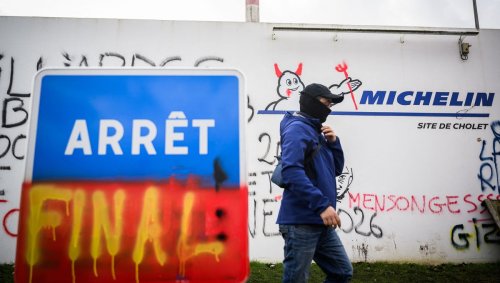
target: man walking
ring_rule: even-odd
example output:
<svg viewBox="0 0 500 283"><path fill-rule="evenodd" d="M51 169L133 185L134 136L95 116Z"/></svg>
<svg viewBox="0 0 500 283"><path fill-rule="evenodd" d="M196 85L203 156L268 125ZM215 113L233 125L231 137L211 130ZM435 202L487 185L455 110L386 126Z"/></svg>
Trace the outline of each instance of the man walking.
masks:
<svg viewBox="0 0 500 283"><path fill-rule="evenodd" d="M344 164L344 158L340 140L330 126L323 125L331 111L330 107L342 101L344 96L332 94L328 88L320 84L311 84L304 88L300 97L300 112L286 113L280 125L280 130L282 154L282 175L285 186L277 221L281 233L285 242L283 263L284 267L283 282L307 282L311 263L313 259L326 274L326 282L348 282L352 276L353 272L352 265L334 228L340 227L341 222L336 210L336 181L335 177L341 174Z"/></svg>

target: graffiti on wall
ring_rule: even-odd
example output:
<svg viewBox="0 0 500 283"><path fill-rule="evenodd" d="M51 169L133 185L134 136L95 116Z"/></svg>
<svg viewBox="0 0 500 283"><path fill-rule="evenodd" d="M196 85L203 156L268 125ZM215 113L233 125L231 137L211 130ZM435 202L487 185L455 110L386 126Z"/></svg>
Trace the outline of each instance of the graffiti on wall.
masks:
<svg viewBox="0 0 500 283"><path fill-rule="evenodd" d="M276 107L281 101L286 100L293 96L298 96L305 86L300 77L302 74L302 63L299 64L295 72L289 70L281 71L278 64L274 63L275 73L278 78L278 85L276 91L279 97L278 100L272 102L266 106L265 110L276 110Z"/></svg>
<svg viewBox="0 0 500 283"><path fill-rule="evenodd" d="M30 282L36 277L38 282L52 282L54 267L70 271L57 274L67 282L88 282L88 278L93 278L91 282L109 282L114 279L121 282L162 281L189 278L193 282L213 278L233 278L235 283L239 276L246 274L245 255L240 252L248 249L243 233L247 233L245 223L237 219L246 213L246 190L232 189L221 191L199 187L199 181L192 179L182 182L172 179L168 183L86 182L67 182L26 184L22 196L23 208L20 226L21 235L16 266L16 278L21 282ZM49 267L39 262L52 262Z"/></svg>
<svg viewBox="0 0 500 283"><path fill-rule="evenodd" d="M500 151L500 125L496 124L491 126L496 138L491 141L483 140L480 157L481 163L477 176L482 188L478 194L454 195L379 194L375 192L359 192L352 189L354 174L353 168L345 168L343 175L339 177L337 191L342 207L339 212L343 222L342 233L355 233L363 237L373 237L378 239L384 236L384 228L377 222L383 213L415 213L419 215L433 214L438 215L447 213L458 215L477 216L476 220L458 224L452 228L452 245L458 249L480 246L472 240L479 233L483 240L482 245L494 243L497 232L492 232L488 222L478 217L487 215L486 208L480 204L485 199L499 199L498 167L497 162ZM28 107L31 96L26 83L17 78L17 61L23 59L0 54L0 81L6 87L0 91L3 98L1 128L11 130L0 134L0 172L9 172L14 167L5 161L9 157L10 162L23 162L25 158L26 126L29 119ZM251 219L247 228L251 237L275 237L279 236L274 220L279 208L280 192L269 180L280 147L279 140L273 140L273 132L262 131L251 137L265 149L257 154L258 168L249 168L249 212ZM142 66L163 67L178 65L201 67L212 63L216 65L224 64L224 58L217 56L202 56L198 58L187 58L178 55L161 57L158 61L151 56L138 53L127 54L111 51L99 52L94 55L73 53L66 51L60 54L60 61L55 64L42 57L32 63L33 72L45 66L58 64L67 67L85 67L89 66L112 67L138 67ZM272 88L272 94L265 110L277 110L287 101L297 97L303 86L304 63L292 66L293 71L283 69L283 65L273 64L277 81L276 89ZM358 109L355 92L361 85L361 81L353 79L349 76L351 70L344 62L333 66L333 71L345 77L340 82L328 84L333 93L350 96L354 109ZM19 208L13 208L0 215L2 222L2 232L9 237L14 237L18 234L9 224L17 220ZM0 181L0 206L10 204L8 197L13 190ZM253 107L250 94L247 98L248 117L247 122L254 122L258 111ZM364 245L358 252L366 251L369 245Z"/></svg>
<svg viewBox="0 0 500 283"><path fill-rule="evenodd" d="M6 89L2 90L1 117L0 152L0 173L4 176L8 176L14 167L15 163L21 163L25 158L26 135L25 130L29 115L27 107L31 94L25 91L26 87L22 90L22 82L16 80L16 61L14 57L7 58L2 54L0 54L0 82L6 85ZM17 203L13 205L9 196L17 193L17 188L11 188L6 185L4 177L0 183L0 205L6 208L0 216L2 224L2 233L8 237L15 238L17 235L16 227L19 210ZM35 71L41 68L40 61L35 64Z"/></svg>
<svg viewBox="0 0 500 283"><path fill-rule="evenodd" d="M490 128L494 136L493 140L489 146L487 141L483 139L481 150L479 157L481 164L478 175L481 185L481 191L484 193L488 193L492 192L495 193L500 194L499 167L498 161L500 154L500 121L493 121Z"/></svg>
<svg viewBox="0 0 500 283"><path fill-rule="evenodd" d="M500 156L500 121L492 121L490 126L493 136L491 144L486 140L482 140L482 144L479 157L481 163L477 177L480 183L480 190L481 194L478 196L475 208L481 208L480 214L482 218L473 218L466 223L461 223L453 226L451 233L451 242L454 248L458 250L466 250L475 247L478 251L483 244L493 244L500 245L500 230L487 210L484 200L500 200L498 160L498 156Z"/></svg>
<svg viewBox="0 0 500 283"><path fill-rule="evenodd" d="M29 118L29 107L31 94L28 90L32 83L19 80L19 61L23 59L0 54L0 81L7 87L1 91L2 102L1 107L1 128L0 139L0 172L9 173L14 166L13 162L19 164L25 160L25 151L27 137L26 128ZM205 66L213 62L219 64L224 62L224 58L217 56L202 56L189 62L180 56L168 56L157 62L140 53L135 53L129 56L116 52L103 52L93 57L86 55L72 54L66 51L61 53L60 63L47 62L42 55L33 65L33 72L40 70L46 65L55 66L61 65L65 67L87 67L91 66L108 67L127 66L136 67L140 66L165 67L175 62L185 63L197 67ZM2 223L3 232L10 237L15 237L18 233L8 224L17 222L18 208L12 208L0 216ZM9 193L15 193L20 188L9 188L3 179L0 183L0 206L9 203Z"/></svg>
<svg viewBox="0 0 500 283"><path fill-rule="evenodd" d="M298 98L305 85L301 77L303 72L303 63L300 63L295 71L288 70L282 71L277 63L274 64L275 73L278 78L276 90L278 97L278 99L269 103L263 112L268 111L275 111L280 109L284 109L283 106L277 107L281 102L288 101L293 101L294 105L287 104L285 107L291 107L298 108ZM344 74L346 78L339 83L330 84L328 88L334 94L343 96L347 94L351 94L352 100L357 111L358 108L354 96L354 91L362 85L361 81L357 79L351 79L347 73L348 65L344 62L341 64L337 65L336 70ZM290 110L289 108L284 110Z"/></svg>
<svg viewBox="0 0 500 283"><path fill-rule="evenodd" d="M470 249L474 247L479 250L483 244L493 244L500 245L500 230L496 224L490 219L479 219L473 218L465 223L458 224L453 227L451 233L451 242L454 248L458 250L465 250Z"/></svg>

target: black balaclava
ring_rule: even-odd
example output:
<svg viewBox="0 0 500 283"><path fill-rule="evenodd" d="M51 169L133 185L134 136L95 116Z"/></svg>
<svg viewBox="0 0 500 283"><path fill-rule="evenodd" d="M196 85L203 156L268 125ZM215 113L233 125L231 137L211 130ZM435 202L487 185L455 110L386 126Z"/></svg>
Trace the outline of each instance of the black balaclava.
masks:
<svg viewBox="0 0 500 283"><path fill-rule="evenodd" d="M325 105L316 98L311 96L306 93L302 93L300 96L300 111L308 115L318 119L323 123L325 122L327 118L331 111L331 109Z"/></svg>

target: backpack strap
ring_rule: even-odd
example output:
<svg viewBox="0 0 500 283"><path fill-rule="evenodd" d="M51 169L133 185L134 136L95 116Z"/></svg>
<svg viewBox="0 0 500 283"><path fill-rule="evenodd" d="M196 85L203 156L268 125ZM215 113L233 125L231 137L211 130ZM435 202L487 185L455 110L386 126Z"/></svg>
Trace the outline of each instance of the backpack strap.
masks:
<svg viewBox="0 0 500 283"><path fill-rule="evenodd" d="M304 162L304 170L308 178L312 180L316 179L317 175L315 171L313 163L313 159L321 149L322 145L321 140L317 147L311 152L309 154L305 153ZM282 159L281 153L277 156L275 156L278 162L278 163L271 177L271 181L275 184L282 188L286 188L286 184L283 183L281 172L282 168L282 164L281 163ZM294 122L292 122L285 127L287 127ZM303 116L298 114L297 116Z"/></svg>
<svg viewBox="0 0 500 283"><path fill-rule="evenodd" d="M306 156L304 160L304 169L306 174L310 180L315 180L317 177L317 175L313 161L314 157L317 155L320 150L322 146L321 140L317 147L312 151L308 154L306 152Z"/></svg>
<svg viewBox="0 0 500 283"><path fill-rule="evenodd" d="M310 155L306 157L304 162L307 163L312 162L312 161L319 151L321 149L322 145L320 142L319 144Z"/></svg>

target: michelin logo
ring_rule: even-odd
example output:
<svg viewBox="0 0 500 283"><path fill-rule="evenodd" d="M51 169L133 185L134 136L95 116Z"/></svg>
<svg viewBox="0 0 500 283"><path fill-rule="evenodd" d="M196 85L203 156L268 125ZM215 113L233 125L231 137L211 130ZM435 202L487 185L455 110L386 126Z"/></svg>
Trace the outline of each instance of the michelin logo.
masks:
<svg viewBox="0 0 500 283"><path fill-rule="evenodd" d="M364 90L360 100L360 104L377 105L400 105L407 106L411 105L422 106L484 106L491 107L493 104L495 93L476 92L470 92L464 93L456 92L406 91L399 92L397 91L378 91Z"/></svg>

